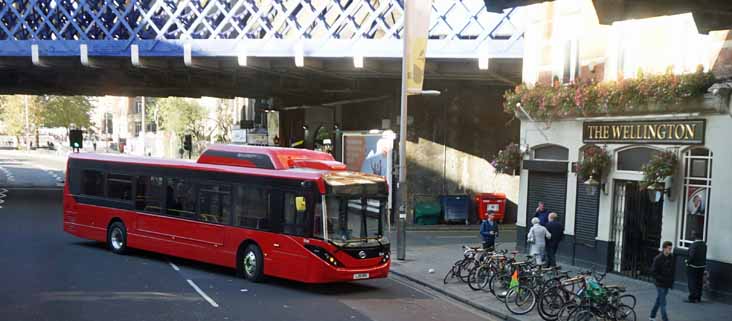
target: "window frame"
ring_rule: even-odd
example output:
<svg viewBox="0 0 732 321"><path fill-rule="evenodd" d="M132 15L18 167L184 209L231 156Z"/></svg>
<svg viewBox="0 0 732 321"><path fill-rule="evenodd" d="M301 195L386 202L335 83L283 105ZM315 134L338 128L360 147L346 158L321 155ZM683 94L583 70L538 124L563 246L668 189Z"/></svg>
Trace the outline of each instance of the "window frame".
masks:
<svg viewBox="0 0 732 321"><path fill-rule="evenodd" d="M160 215L167 216L163 213L165 213L166 181L166 177L163 175L151 175L148 174L144 175L135 175L134 177L133 192L134 196L133 203L133 208L135 212L156 215ZM158 196L159 206L159 211L157 212L146 211L143 209L137 209L137 189L139 181L141 177L147 177L151 178L156 177L162 179L161 188Z"/></svg>
<svg viewBox="0 0 732 321"><path fill-rule="evenodd" d="M231 195L235 197L232 201L232 213L231 226L233 227L269 232L277 232L274 227L273 220L273 193L277 190L271 186L258 184L236 183L232 183L233 190ZM263 202L266 206L266 213L264 217L267 219L268 226L265 228L260 228L258 223L256 227L241 225L241 220L238 221L239 213L237 213L238 205L237 200L242 201L247 200L245 213L249 213L248 209L252 207L249 206L249 199L245 198L241 195L243 190L247 190L249 189L258 189L263 190L266 194L266 198ZM247 217L245 214L240 217Z"/></svg>
<svg viewBox="0 0 732 321"><path fill-rule="evenodd" d="M136 176L134 175L121 172L111 171L106 171L104 177L105 175L104 192L104 198L110 201L125 203L132 203L134 208L135 189L136 181ZM110 175L120 175L129 176L130 190L131 195L129 200L109 196L109 190Z"/></svg>
<svg viewBox="0 0 732 321"><path fill-rule="evenodd" d="M164 186L163 197L164 195L163 203L164 205L161 211L160 215L168 217L187 220L192 221L198 221L198 181L194 179L184 178L177 176L164 176ZM168 182L172 179L176 179L181 180L186 183L192 185L193 192L195 201L193 212L195 218L191 218L182 216L175 216L168 213L168 192L167 188L168 186Z"/></svg>
<svg viewBox="0 0 732 321"><path fill-rule="evenodd" d="M196 207L196 213L197 221L202 223L220 225L233 226L234 208L234 202L235 185L234 183L219 181L199 180L195 181ZM210 185L227 186L230 188L228 194L229 203L228 206L229 214L224 221L220 222L214 222L206 221L202 220L201 213L201 185ZM219 191L215 192L210 192L208 193L225 194ZM224 206L221 207L223 210Z"/></svg>
<svg viewBox="0 0 732 321"><path fill-rule="evenodd" d="M713 179L712 175L713 161L713 154L712 150L704 146L692 146L683 151L682 158L683 172L680 197L678 216L679 221L676 246L683 249L687 249L695 241L686 239L687 226L688 222L687 217L688 198L689 188L698 188L706 191L705 199L704 224L702 234L702 239L706 241L709 227L710 206ZM692 160L707 160L706 177L691 177ZM692 152L699 149L706 150L706 156L696 155L692 155ZM695 184L701 180L706 184Z"/></svg>
<svg viewBox="0 0 732 321"><path fill-rule="evenodd" d="M86 197L101 199L108 199L106 195L107 195L107 171L101 169L93 168L80 168L79 173L80 171L80 176L79 195ZM97 172L101 174L103 182L101 183L102 187L102 191L101 195L94 195L85 193L84 174L86 171L93 172Z"/></svg>
<svg viewBox="0 0 732 321"><path fill-rule="evenodd" d="M627 146L620 149L615 150L613 160L614 163L613 170L618 173L635 174L642 174L642 171L636 171L632 170L620 169L620 155L621 153L636 149L647 149L652 150L658 153L660 153L665 150L651 145L633 145L631 146Z"/></svg>

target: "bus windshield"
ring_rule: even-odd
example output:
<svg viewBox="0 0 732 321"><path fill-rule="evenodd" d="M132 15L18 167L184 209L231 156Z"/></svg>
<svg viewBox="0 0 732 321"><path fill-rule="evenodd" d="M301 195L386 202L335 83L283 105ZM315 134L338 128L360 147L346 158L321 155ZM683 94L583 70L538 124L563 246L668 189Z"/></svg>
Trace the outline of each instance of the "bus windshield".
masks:
<svg viewBox="0 0 732 321"><path fill-rule="evenodd" d="M327 227L327 239L339 246L347 247L383 245L387 240L384 234L384 220L386 209L386 198L382 197L329 196L325 196L326 203L324 213L326 215Z"/></svg>

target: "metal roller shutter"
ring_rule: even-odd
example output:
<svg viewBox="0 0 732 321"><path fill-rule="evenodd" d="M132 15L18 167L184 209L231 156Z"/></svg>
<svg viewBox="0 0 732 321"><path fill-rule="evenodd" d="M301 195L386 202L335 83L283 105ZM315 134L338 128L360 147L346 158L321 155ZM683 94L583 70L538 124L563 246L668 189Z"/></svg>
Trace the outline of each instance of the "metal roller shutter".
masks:
<svg viewBox="0 0 732 321"><path fill-rule="evenodd" d="M584 244L589 246L594 247L597 234L597 228L598 220L600 191L596 192L595 195L588 195L585 184L578 178L576 193L575 236L575 242Z"/></svg>
<svg viewBox="0 0 732 321"><path fill-rule="evenodd" d="M540 201L544 202L545 206L549 211L556 212L560 217L560 221L564 224L565 220L567 181L567 173L551 173L545 172L529 171L528 181L527 214L527 226L531 227L531 219L533 218L537 206Z"/></svg>

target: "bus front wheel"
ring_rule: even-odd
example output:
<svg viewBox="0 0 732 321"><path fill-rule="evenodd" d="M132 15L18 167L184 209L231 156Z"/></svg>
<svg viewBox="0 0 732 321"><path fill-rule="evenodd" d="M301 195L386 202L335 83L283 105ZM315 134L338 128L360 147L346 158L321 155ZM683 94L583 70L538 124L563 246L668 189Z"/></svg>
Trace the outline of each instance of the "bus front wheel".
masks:
<svg viewBox="0 0 732 321"><path fill-rule="evenodd" d="M262 282L264 277L263 272L263 266L264 262L262 253L259 247L254 244L248 245L240 256L238 265L239 265L240 274L244 276L248 280L254 282Z"/></svg>
<svg viewBox="0 0 732 321"><path fill-rule="evenodd" d="M109 248L113 253L120 254L124 254L127 249L127 235L125 225L121 222L118 221L113 223L109 226L107 238L107 243Z"/></svg>

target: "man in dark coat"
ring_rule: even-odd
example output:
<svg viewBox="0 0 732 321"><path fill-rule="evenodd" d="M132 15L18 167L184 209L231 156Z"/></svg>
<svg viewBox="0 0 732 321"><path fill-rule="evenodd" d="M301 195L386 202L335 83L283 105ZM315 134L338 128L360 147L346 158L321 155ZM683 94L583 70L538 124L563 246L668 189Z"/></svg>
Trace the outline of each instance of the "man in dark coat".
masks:
<svg viewBox="0 0 732 321"><path fill-rule="evenodd" d="M546 225L546 229L550 232L551 238L546 240L546 244L547 264L550 267L556 266L556 253L558 249L559 245L563 238L564 234L564 227L561 222L558 221L558 214L553 212L548 215L548 222Z"/></svg>
<svg viewBox="0 0 732 321"><path fill-rule="evenodd" d="M703 239L703 235L699 232L694 233L695 240L689 248L688 254L688 258L686 262L689 295L686 302L693 303L699 303L701 300L703 284L703 278L706 265L706 257L707 247Z"/></svg>
<svg viewBox="0 0 732 321"><path fill-rule="evenodd" d="M498 234L498 224L495 220L495 216L493 211L489 211L485 220L481 223L480 230L480 234L483 241L483 248L487 250L493 250L495 246L495 241Z"/></svg>
<svg viewBox="0 0 732 321"><path fill-rule="evenodd" d="M545 206L544 202L539 202L534 217L538 217L540 221L540 225L545 226L548 222L549 210L545 208Z"/></svg>
<svg viewBox="0 0 732 321"><path fill-rule="evenodd" d="M674 281L674 260L672 254L672 243L668 241L664 241L662 248L662 252L655 257L652 264L651 270L654 277L657 291L657 295L655 303L651 311L650 317L650 321L656 321L656 316L659 309L661 310L662 321L668 321L668 316L666 310L666 297L670 288L672 288Z"/></svg>

